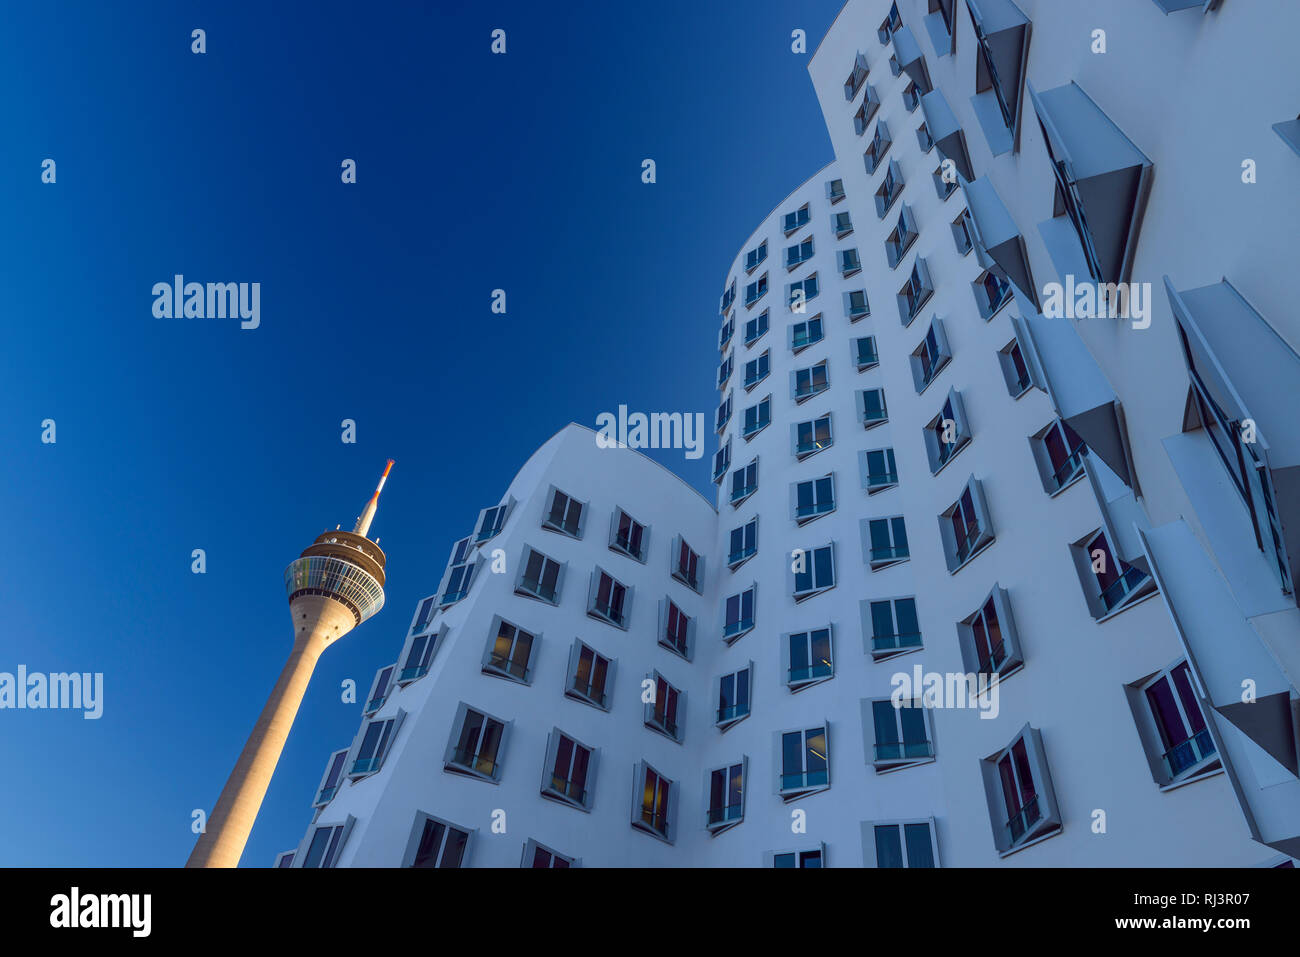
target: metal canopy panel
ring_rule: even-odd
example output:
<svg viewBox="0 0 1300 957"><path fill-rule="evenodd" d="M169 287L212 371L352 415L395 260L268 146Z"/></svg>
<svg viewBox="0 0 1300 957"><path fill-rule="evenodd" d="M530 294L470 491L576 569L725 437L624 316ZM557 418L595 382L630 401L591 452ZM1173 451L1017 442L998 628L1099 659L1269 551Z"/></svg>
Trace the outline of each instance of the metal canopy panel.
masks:
<svg viewBox="0 0 1300 957"><path fill-rule="evenodd" d="M929 78L918 42L908 26L903 26L894 32L892 39L896 58L900 66L918 86L928 90L930 86Z"/></svg>
<svg viewBox="0 0 1300 957"><path fill-rule="evenodd" d="M1181 520L1139 532L1152 570L1188 656L1213 707L1266 752L1294 774L1297 766L1295 720L1289 701L1296 691L1240 610L1228 586L1186 524ZM1252 705L1242 702L1243 687L1254 687L1256 700Z"/></svg>
<svg viewBox="0 0 1300 957"><path fill-rule="evenodd" d="M1037 297L1022 236L1009 211L986 175L972 182L962 182L962 186L978 244L1017 287L1019 291L1037 304Z"/></svg>
<svg viewBox="0 0 1300 957"><path fill-rule="evenodd" d="M1075 82L1039 93L1028 83L1029 93L1054 158L1064 165L1066 176L1073 181L1096 253L1104 282L1125 281L1154 165L1125 135Z"/></svg>
<svg viewBox="0 0 1300 957"><path fill-rule="evenodd" d="M1300 465L1300 430L1294 427L1296 395L1300 395L1300 357L1226 279L1214 284L1178 292L1166 275L1163 282L1176 320L1184 330L1203 384L1230 418L1255 421L1258 444L1262 447L1271 468L1278 469Z"/></svg>
<svg viewBox="0 0 1300 957"><path fill-rule="evenodd" d="M920 98L927 128L933 141L945 159L951 159L964 179L971 180L973 176L961 126L942 92L935 89Z"/></svg>
<svg viewBox="0 0 1300 957"><path fill-rule="evenodd" d="M1133 479L1128 467L1128 454L1115 393L1080 337L1071 320L1046 318L1040 315L1026 315L1021 320L1032 343L1048 392L1058 413L1088 445L1089 449L1104 461L1126 485L1132 487Z"/></svg>

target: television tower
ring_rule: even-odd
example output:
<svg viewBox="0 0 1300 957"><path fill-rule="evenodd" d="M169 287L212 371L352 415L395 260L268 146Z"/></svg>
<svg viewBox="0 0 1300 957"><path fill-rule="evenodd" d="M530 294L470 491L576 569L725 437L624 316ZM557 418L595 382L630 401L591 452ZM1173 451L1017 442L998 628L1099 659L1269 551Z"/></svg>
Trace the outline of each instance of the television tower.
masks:
<svg viewBox="0 0 1300 957"><path fill-rule="evenodd" d="M378 499L394 462L391 458L352 532L326 531L285 569L284 578L294 629L294 643L287 661L187 863L186 867L233 867L238 864L319 656L326 647L378 612L384 603L385 554L367 535L377 509Z"/></svg>

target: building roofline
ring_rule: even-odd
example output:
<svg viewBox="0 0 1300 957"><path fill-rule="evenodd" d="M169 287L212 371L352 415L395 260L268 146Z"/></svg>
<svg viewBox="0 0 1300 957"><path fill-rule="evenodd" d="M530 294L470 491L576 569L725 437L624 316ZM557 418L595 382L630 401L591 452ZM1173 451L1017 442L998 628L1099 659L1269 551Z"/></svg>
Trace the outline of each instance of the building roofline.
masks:
<svg viewBox="0 0 1300 957"><path fill-rule="evenodd" d="M833 156L832 159L790 191L775 204L760 220L759 226L755 227L742 243L732 262L726 271L729 274L734 266L740 261L747 248L765 223L773 217L781 207L787 203L794 195L802 190L838 162Z"/></svg>

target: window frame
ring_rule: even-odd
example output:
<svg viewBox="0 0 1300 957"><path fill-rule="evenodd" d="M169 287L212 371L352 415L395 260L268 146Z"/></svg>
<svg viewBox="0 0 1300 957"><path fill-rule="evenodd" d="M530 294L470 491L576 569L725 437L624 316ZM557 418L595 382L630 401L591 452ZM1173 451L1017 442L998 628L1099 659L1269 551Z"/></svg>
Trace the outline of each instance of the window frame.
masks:
<svg viewBox="0 0 1300 957"><path fill-rule="evenodd" d="M513 721L502 718L485 710L470 705L463 700L458 703L456 714L451 726L451 731L443 757L442 768L444 772L486 782L495 785L499 784L504 770L505 758L511 735ZM501 729L492 757L488 761L492 768L489 772L454 759L463 750L457 746L463 736L470 711L478 715L484 720L477 740L476 749L482 749L483 731L487 729L489 722L495 722ZM482 762L481 750L476 750L472 756L476 765Z"/></svg>

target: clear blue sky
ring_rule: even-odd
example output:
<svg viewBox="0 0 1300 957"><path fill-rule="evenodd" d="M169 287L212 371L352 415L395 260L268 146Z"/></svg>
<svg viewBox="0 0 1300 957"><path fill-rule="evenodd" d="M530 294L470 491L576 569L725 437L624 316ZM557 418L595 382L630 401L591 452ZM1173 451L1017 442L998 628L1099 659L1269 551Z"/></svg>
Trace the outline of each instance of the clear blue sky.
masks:
<svg viewBox="0 0 1300 957"><path fill-rule="evenodd" d="M718 297L729 263L751 230L783 196L832 158L802 56L790 53L790 30L804 28L812 51L837 13L841 0L735 2L688 0L642 4L258 3L12 4L0 11L0 84L5 90L0 188L6 226L0 263L0 497L7 519L0 559L0 670L104 672L104 717L93 722L72 711L0 711L0 865L180 866L192 849L191 810L211 807L284 661L292 636L281 572L321 530L353 522L388 456L397 460L373 529L388 555L387 607L322 658L243 859L261 867L301 839L328 752L352 741L360 705L340 703L340 682L353 677L364 695L375 670L396 658L415 603L436 588L450 544L505 487L529 453L565 424L616 409L714 412ZM243 332L234 320L154 319L150 287L178 272L192 280L261 282L261 328ZM674 452L659 459L704 490L709 464ZM507 29L508 54L491 56L489 33ZM507 290L508 315L490 313L491 289ZM358 184L340 183L342 159L357 160ZM207 30L207 54L190 53L192 28ZM57 421L57 445L40 443L42 419ZM343 418L358 422L357 444L339 441ZM657 160L658 183L640 182L644 157ZM206 549L207 574L191 574L192 549ZM57 184L40 183L43 159L57 161Z"/></svg>

